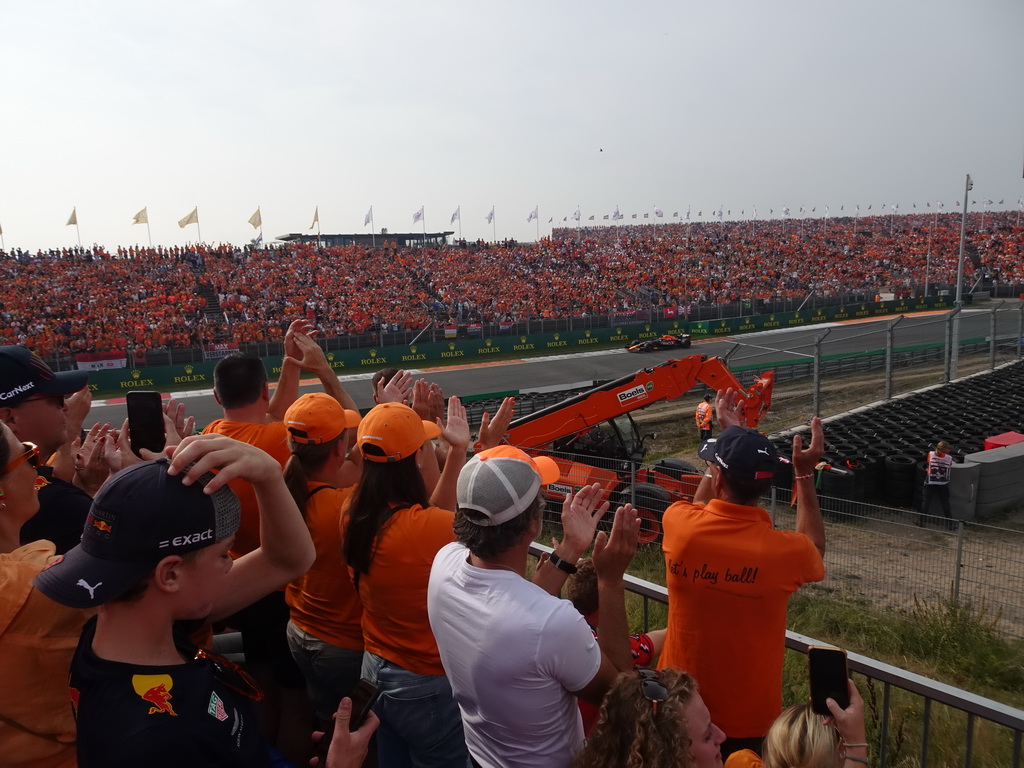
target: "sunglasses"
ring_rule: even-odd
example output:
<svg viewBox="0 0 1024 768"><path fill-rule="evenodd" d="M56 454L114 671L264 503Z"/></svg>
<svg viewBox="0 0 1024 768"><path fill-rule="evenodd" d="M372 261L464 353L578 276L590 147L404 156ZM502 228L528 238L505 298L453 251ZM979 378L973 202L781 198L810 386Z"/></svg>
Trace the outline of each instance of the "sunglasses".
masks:
<svg viewBox="0 0 1024 768"><path fill-rule="evenodd" d="M40 466L39 448L33 443L21 443L24 449L23 453L5 465L0 475L6 475L18 467L23 463L28 462L30 466L36 469Z"/></svg>
<svg viewBox="0 0 1024 768"><path fill-rule="evenodd" d="M264 697L264 693L252 676L237 664L224 657L201 648L194 655L194 660L201 660L209 662L213 666L216 679L235 692L254 701L261 701Z"/></svg>
<svg viewBox="0 0 1024 768"><path fill-rule="evenodd" d="M24 404L34 402L45 402L62 407L65 405L65 396L60 394L56 394L54 395L44 395L27 398L21 402Z"/></svg>
<svg viewBox="0 0 1024 768"><path fill-rule="evenodd" d="M653 711L656 715L658 704L667 700L669 694L668 690L660 680L658 672L656 670L637 668L637 673L641 681L641 692L645 699L652 703L653 707Z"/></svg>

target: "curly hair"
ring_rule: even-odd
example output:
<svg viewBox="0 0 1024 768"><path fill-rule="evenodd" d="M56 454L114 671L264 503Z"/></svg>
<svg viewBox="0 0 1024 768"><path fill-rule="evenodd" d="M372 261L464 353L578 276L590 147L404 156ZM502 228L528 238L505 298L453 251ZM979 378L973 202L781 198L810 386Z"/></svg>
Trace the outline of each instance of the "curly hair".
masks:
<svg viewBox="0 0 1024 768"><path fill-rule="evenodd" d="M839 768L842 764L839 751L839 736L835 728L823 726L821 716L812 712L809 702L788 707L774 722L765 738L762 750L764 768Z"/></svg>
<svg viewBox="0 0 1024 768"><path fill-rule="evenodd" d="M565 587L565 596L583 616L588 616L599 609L598 585L597 573L592 558L587 557L580 560L577 564L577 571L567 579Z"/></svg>
<svg viewBox="0 0 1024 768"><path fill-rule="evenodd" d="M656 705L642 695L642 677L635 672L625 672L619 675L603 701L599 720L586 745L573 762L572 768L692 768L691 744L682 713L697 691L696 681L687 673L671 669L658 671L658 680L668 691L668 698Z"/></svg>

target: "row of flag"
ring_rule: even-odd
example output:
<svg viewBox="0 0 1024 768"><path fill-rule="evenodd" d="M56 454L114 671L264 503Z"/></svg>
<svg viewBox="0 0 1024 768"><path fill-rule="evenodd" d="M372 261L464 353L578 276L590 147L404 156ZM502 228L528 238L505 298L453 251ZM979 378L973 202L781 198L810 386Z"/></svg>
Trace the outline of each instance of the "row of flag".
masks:
<svg viewBox="0 0 1024 768"><path fill-rule="evenodd" d="M192 211L177 221L180 228L199 223L198 207L194 207ZM144 207L132 217L132 224L149 224L148 207ZM262 210L258 208L247 222L255 229L262 230ZM721 221L727 216L732 217L731 209L719 207L710 211L711 216ZM601 220L619 221L626 218L617 205L612 213L602 215ZM888 206L884 203L878 206L878 212L896 214L900 209L898 202ZM562 222L583 220L579 205L572 213L563 217ZM413 213L412 222L417 223L424 221L425 205ZM74 207L65 226L78 226L77 207ZM528 223L539 219L539 206L535 206L529 213L526 219ZM319 229L319 211L317 205L309 230ZM991 205L1004 205L1005 198L996 202L990 199L982 200L986 213ZM451 214L450 223L461 222L461 205ZM649 219L652 213L646 212L641 214L631 213L630 220ZM373 224L373 210L372 205L364 218L364 226ZM798 214L816 213L816 207L799 206ZM495 206L484 217L488 225L495 222ZM781 210L781 218L786 219L793 217L790 207L784 206ZM664 210L656 206L652 216L656 219L665 218ZM682 217L684 221L691 221L692 206L688 206ZM937 212L946 209L945 203L937 201L933 210ZM930 201L921 209L913 202L912 210L933 209ZM831 215L830 206L824 205L824 214L826 218ZM1017 201L1019 209L1024 210L1024 196ZM853 209L857 216L863 211L859 203ZM672 212L671 218L680 219L680 211ZM597 221L597 214L588 216L586 221ZM757 218L757 206L752 209L752 217ZM703 218L703 209L696 213L697 218ZM864 211L873 211L873 204L869 204ZM774 208L769 208L769 216L774 216ZM547 223L555 223L555 217L550 217ZM744 208L739 216L747 217ZM845 213L845 205L841 205L839 210ZM970 205L977 205L977 200L972 200ZM960 207L962 202L956 201L955 206Z"/></svg>
<svg viewBox="0 0 1024 768"><path fill-rule="evenodd" d="M179 228L184 228L192 224L199 224L198 208L196 207L189 213L178 221ZM148 206L142 209L132 217L132 224L148 224ZM74 207L67 221L65 226L78 226L77 207ZM254 216L259 217L259 210ZM253 218L250 218L250 223L253 223ZM261 226L258 223L253 226Z"/></svg>

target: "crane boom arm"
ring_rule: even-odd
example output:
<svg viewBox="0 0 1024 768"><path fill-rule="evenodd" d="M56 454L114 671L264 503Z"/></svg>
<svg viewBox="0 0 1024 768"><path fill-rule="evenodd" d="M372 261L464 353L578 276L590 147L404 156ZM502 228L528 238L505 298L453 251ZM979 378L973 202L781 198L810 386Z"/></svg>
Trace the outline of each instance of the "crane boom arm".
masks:
<svg viewBox="0 0 1024 768"><path fill-rule="evenodd" d="M507 438L509 443L525 449L540 448L560 438L583 433L602 422L648 406L658 401L674 399L689 391L699 382L717 390L734 389L744 397L744 423L752 427L757 425L770 406L774 381L774 371L766 372L746 391L722 358L693 355L679 359L672 359L615 380L518 419L510 424Z"/></svg>

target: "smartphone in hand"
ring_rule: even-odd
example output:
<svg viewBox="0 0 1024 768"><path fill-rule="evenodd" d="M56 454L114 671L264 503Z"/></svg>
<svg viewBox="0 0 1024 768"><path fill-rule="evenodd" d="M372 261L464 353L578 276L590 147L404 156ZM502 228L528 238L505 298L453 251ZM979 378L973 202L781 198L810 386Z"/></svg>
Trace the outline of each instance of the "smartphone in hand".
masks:
<svg viewBox="0 0 1024 768"><path fill-rule="evenodd" d="M129 427L129 441L133 453L141 458L140 449L144 448L156 452L162 451L166 443L163 415L163 406L160 393L152 391L129 391L126 396Z"/></svg>
<svg viewBox="0 0 1024 768"><path fill-rule="evenodd" d="M349 727L350 731L355 731L361 726L378 698L379 690L377 686L363 677L357 684L350 696L353 704Z"/></svg>
<svg viewBox="0 0 1024 768"><path fill-rule="evenodd" d="M380 692L375 684L365 678L360 680L349 696L352 702L352 710L349 725L350 732L354 732L362 725L377 699ZM324 735L317 744L314 751L318 766L326 766L326 761L332 739L334 734L333 725L328 725Z"/></svg>
<svg viewBox="0 0 1024 768"><path fill-rule="evenodd" d="M826 704L826 698L832 698L844 709L849 708L849 703L847 654L844 650L836 648L813 646L808 648L808 663L811 697L811 707L813 712L827 716L831 714Z"/></svg>

